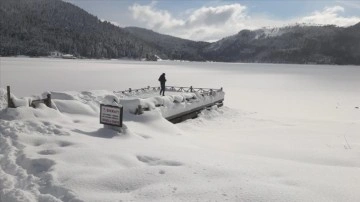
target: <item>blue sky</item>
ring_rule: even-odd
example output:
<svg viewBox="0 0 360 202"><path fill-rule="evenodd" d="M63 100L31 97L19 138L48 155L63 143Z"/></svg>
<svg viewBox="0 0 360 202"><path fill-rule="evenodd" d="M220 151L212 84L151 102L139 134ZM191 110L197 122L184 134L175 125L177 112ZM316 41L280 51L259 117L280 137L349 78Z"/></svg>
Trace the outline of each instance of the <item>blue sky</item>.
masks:
<svg viewBox="0 0 360 202"><path fill-rule="evenodd" d="M234 0L216 0L212 1L198 0L159 0L155 1L147 0L65 0L82 8L92 14L103 20L109 21L121 27L132 26L136 26L154 30L158 32L171 35L195 40L214 41L236 33L243 29L256 29L264 27L272 28L299 23L322 25L329 24L334 24L338 26L349 26L360 22L360 0L345 1L341 0L319 0L315 1L301 0L284 1L278 0L254 0L250 1Z"/></svg>

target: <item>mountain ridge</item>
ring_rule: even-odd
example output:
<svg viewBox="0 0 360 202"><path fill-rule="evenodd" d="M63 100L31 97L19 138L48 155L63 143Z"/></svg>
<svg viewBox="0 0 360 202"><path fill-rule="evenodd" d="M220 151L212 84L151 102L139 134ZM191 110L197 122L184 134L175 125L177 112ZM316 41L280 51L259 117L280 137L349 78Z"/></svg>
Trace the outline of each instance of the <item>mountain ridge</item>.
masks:
<svg viewBox="0 0 360 202"><path fill-rule="evenodd" d="M360 23L346 28L332 25L320 26L297 25L270 29L266 28L254 30L241 30L237 34L229 36L212 43L199 41L193 41L155 32L147 29L136 27L128 27L122 28L105 21L101 21L97 17L70 3L59 0L2 0L0 7L0 55L5 56L19 55L38 56L48 56L53 50L68 54L72 54L78 57L93 58L127 58L155 60L158 55L161 59L178 60L201 61L234 62L296 63L301 64L311 63L318 64L360 64Z"/></svg>
<svg viewBox="0 0 360 202"><path fill-rule="evenodd" d="M277 28L279 33L271 35L265 35L267 29L260 29L252 31L248 30L242 30L237 34L222 39L208 46L204 51L205 57L212 58L216 61L225 61L232 62L236 61L243 62L259 62L282 63L298 63L302 64L306 63L327 64L360 64L359 58L360 54L360 29L358 29L360 23L353 26L345 28L332 25L322 26L302 26L300 25Z"/></svg>
<svg viewBox="0 0 360 202"><path fill-rule="evenodd" d="M202 55L202 49L211 43L205 42L198 42L169 35L159 33L144 28L134 27L125 27L124 29L139 38L140 38L160 50L169 54L169 58L171 58L199 61L203 61L206 59Z"/></svg>

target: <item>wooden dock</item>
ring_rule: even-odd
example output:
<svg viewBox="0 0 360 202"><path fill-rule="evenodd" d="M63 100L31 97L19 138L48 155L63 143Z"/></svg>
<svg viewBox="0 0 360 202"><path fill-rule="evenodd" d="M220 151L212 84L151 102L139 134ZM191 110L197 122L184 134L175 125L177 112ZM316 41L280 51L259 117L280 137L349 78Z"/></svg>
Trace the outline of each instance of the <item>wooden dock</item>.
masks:
<svg viewBox="0 0 360 202"><path fill-rule="evenodd" d="M173 123L178 123L188 119L196 118L202 110L209 109L214 106L220 107L223 106L224 98L225 93L222 88L217 89L213 88L193 88L192 86L188 87L166 86L165 94L170 94L170 96L175 96L182 93L193 95L192 97L187 97L180 101L178 100L173 100L175 108L165 109L164 103L158 102L152 103L152 106L146 102L146 99L154 99L154 97L163 97L157 94L161 88L157 87L150 87L138 89L131 89L123 91L115 92L113 93L122 94L128 96L136 96L141 97L128 100L120 100L120 103L123 104L125 109L128 108L132 113L140 115L145 111L149 111L154 109L154 107L159 108L163 116L168 120ZM144 99L144 95L148 95ZM151 95L151 92L156 93ZM176 106L180 106L177 109Z"/></svg>
<svg viewBox="0 0 360 202"><path fill-rule="evenodd" d="M178 123L191 118L196 118L202 110L209 109L215 106L219 107L223 106L225 93L222 88L217 89L215 88L200 88L188 87L166 86L166 91L165 89L166 96L159 95L160 87L151 87L149 86L145 88L135 89L128 88L128 90L120 91L114 91L113 93L118 97L123 108L126 113L130 113L140 115L144 113L144 111L159 110L164 118L173 123ZM33 99L25 105L36 108L41 102L52 109L52 99L51 94L47 94L47 97L43 99ZM11 108L16 108L15 104L10 92L10 88L8 85L7 89L8 107Z"/></svg>

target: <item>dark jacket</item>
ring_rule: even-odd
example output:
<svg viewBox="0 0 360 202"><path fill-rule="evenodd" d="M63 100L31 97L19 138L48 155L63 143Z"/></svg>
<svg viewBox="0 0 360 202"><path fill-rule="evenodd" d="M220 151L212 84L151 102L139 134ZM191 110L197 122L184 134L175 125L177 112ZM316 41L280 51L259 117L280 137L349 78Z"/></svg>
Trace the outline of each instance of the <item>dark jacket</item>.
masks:
<svg viewBox="0 0 360 202"><path fill-rule="evenodd" d="M166 81L165 74L163 74L159 77L158 81L159 80L161 84L165 84Z"/></svg>

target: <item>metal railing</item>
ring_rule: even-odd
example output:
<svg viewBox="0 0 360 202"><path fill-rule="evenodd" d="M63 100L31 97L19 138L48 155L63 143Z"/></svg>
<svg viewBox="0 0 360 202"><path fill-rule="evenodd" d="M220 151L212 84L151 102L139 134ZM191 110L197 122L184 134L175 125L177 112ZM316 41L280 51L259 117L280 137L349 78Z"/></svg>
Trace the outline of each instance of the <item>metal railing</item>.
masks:
<svg viewBox="0 0 360 202"><path fill-rule="evenodd" d="M215 91L216 92L220 92L224 90L223 89L222 86L220 89L210 88L193 88L192 86L188 87L184 87L170 86L166 86L166 90L168 91L177 92L195 92L199 93L203 95L213 95Z"/></svg>
<svg viewBox="0 0 360 202"><path fill-rule="evenodd" d="M222 86L220 89L212 88L195 88L191 86L189 87L170 86L166 86L166 91L175 92L196 92L202 95L213 95L215 91L216 92L222 92L223 90ZM134 89L130 88L128 90L120 91L114 91L114 93L130 94L135 93L133 94L141 93L145 93L153 91L153 92L160 91L160 87L152 87L148 86L148 87L138 89Z"/></svg>

